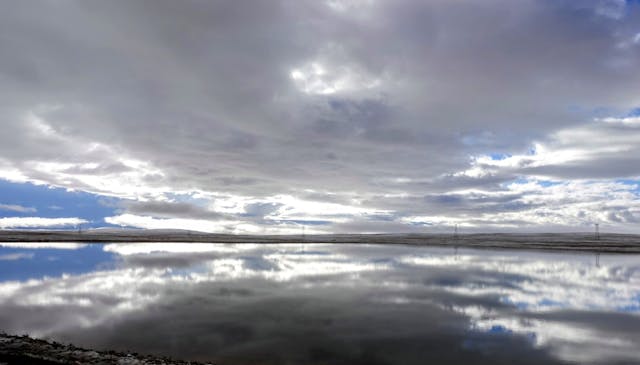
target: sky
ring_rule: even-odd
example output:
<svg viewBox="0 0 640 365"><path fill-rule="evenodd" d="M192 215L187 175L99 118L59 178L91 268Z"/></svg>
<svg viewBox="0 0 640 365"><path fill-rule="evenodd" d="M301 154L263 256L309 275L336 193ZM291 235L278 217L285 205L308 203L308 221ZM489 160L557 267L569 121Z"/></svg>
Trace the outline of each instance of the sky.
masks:
<svg viewBox="0 0 640 365"><path fill-rule="evenodd" d="M118 227L156 229L188 229L208 232L269 234L298 233L451 232L457 224L461 232L528 231L570 232L591 231L597 222L603 231L640 233L640 51L640 3L636 1L528 1L393 1L371 0L283 1L94 1L44 0L3 3L0 27L0 229L38 228Z"/></svg>

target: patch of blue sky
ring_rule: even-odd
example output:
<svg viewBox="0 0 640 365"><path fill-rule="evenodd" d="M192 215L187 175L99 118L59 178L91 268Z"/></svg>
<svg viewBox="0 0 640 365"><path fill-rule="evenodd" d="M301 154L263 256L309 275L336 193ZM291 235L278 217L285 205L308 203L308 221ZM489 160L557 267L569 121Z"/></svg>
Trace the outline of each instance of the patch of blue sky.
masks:
<svg viewBox="0 0 640 365"><path fill-rule="evenodd" d="M100 270L107 270L115 267L116 259L116 254L104 251L101 244L92 244L76 249L35 248L31 249L23 247L18 248L10 247L0 247L0 256L5 258L0 263L0 282L13 281L25 281L31 279L41 279L45 277L59 277L64 274L77 275ZM6 259L11 257L15 259Z"/></svg>
<svg viewBox="0 0 640 365"><path fill-rule="evenodd" d="M628 112L627 117L633 117L640 116L640 106L629 111L629 114Z"/></svg>
<svg viewBox="0 0 640 365"><path fill-rule="evenodd" d="M640 312L640 293L637 293L636 295L631 298L631 303L623 306L619 306L615 309L620 312Z"/></svg>
<svg viewBox="0 0 640 365"><path fill-rule="evenodd" d="M500 297L500 302L505 304L514 306L515 307L520 310L526 310L530 307L529 303L523 301L519 301L517 302L512 299L508 297Z"/></svg>
<svg viewBox="0 0 640 365"><path fill-rule="evenodd" d="M635 117L640 116L640 107L625 110L618 108L604 107L592 108L576 106L570 106L568 109L570 113L577 115L586 121L597 121L604 118L609 118L613 117L618 118Z"/></svg>
<svg viewBox="0 0 640 365"><path fill-rule="evenodd" d="M495 341L496 337L500 338L504 336L513 336L514 332L506 326L499 324L495 324L488 328L480 331L476 330L472 330L468 332L468 337L462 343L462 347L467 350L480 351L486 351L495 347ZM535 343L536 336L535 333L527 333L525 338L530 339L531 343Z"/></svg>
<svg viewBox="0 0 640 365"><path fill-rule="evenodd" d="M557 180L543 180L522 178L518 178L506 182L501 184L502 187L506 187L512 184L526 184L534 182L538 185L545 188L555 186L561 185L566 183L565 181ZM631 191L635 193L640 195L640 179L618 179L612 181L616 183L627 185L633 187ZM596 183L599 181L594 181L590 183Z"/></svg>
<svg viewBox="0 0 640 365"><path fill-rule="evenodd" d="M560 181L542 180L536 180L537 184L544 187L548 187L555 186L563 184L564 183Z"/></svg>
<svg viewBox="0 0 640 365"><path fill-rule="evenodd" d="M28 183L16 183L0 180L0 204L7 205L16 205L31 209L22 212L14 210L0 209L0 218L7 217L27 217L60 218L76 217L89 221L87 227L97 227L110 226L104 222L104 217L116 215L120 199L77 191L71 191L61 188L56 188Z"/></svg>
<svg viewBox="0 0 640 365"><path fill-rule="evenodd" d="M512 155L507 153L492 153L488 155L491 159L495 161L502 160L512 157Z"/></svg>
<svg viewBox="0 0 640 365"><path fill-rule="evenodd" d="M628 5L632 5L639 6L640 4L640 0L625 0L625 4Z"/></svg>
<svg viewBox="0 0 640 365"><path fill-rule="evenodd" d="M509 334L513 332L513 331L502 325L496 324L498 325L494 325L486 331L489 333L504 334Z"/></svg>
<svg viewBox="0 0 640 365"><path fill-rule="evenodd" d="M194 197L194 193L166 193L165 196L172 201L183 203L187 203L205 207L212 201L210 199Z"/></svg>
<svg viewBox="0 0 640 365"><path fill-rule="evenodd" d="M640 195L640 179L621 179L614 181L617 183L627 185L634 188L631 191L638 195Z"/></svg>
<svg viewBox="0 0 640 365"><path fill-rule="evenodd" d="M422 227L430 227L435 225L434 223L430 222L410 221L412 222L408 222L408 225Z"/></svg>
<svg viewBox="0 0 640 365"><path fill-rule="evenodd" d="M633 117L640 116L640 106L635 108L625 110L608 108L602 108L594 109L591 114L592 118L597 118L618 117L622 118L627 117Z"/></svg>
<svg viewBox="0 0 640 365"><path fill-rule="evenodd" d="M545 187L550 187L564 184L564 181L554 180L546 180L530 179L521 177L506 182L501 184L502 187L506 187L513 184L521 185L531 183L535 183L540 186Z"/></svg>
<svg viewBox="0 0 640 365"><path fill-rule="evenodd" d="M542 300L538 301L537 305L545 307L554 307L558 308L567 307L569 306L565 303L564 303L547 298L543 298Z"/></svg>

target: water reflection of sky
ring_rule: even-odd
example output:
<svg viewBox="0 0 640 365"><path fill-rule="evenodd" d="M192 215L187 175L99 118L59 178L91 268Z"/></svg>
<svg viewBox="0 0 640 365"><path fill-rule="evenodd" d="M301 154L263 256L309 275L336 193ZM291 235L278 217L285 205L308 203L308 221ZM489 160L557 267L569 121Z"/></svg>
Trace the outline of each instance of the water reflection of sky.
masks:
<svg viewBox="0 0 640 365"><path fill-rule="evenodd" d="M99 245L87 245L75 243L0 243L0 280L9 281L13 280L24 281L30 279L40 279L44 277L59 277L64 274L75 275L108 268L117 256L112 253L106 251Z"/></svg>
<svg viewBox="0 0 640 365"><path fill-rule="evenodd" d="M640 265L640 256L595 255L514 251L484 251L373 245L249 245L146 243L93 245L7 244L0 245L0 329L13 333L28 333L93 347L132 350L228 364L259 362L267 364L308 363L354 364L491 363L640 363Z"/></svg>

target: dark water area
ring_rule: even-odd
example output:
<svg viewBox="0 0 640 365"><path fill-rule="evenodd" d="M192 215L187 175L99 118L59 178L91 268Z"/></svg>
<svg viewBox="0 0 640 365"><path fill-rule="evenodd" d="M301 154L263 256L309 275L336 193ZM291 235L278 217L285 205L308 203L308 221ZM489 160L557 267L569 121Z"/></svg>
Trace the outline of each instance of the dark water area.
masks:
<svg viewBox="0 0 640 365"><path fill-rule="evenodd" d="M640 364L640 255L606 255L417 247L385 245L259 245L147 243L109 244L0 243L0 331L68 342L84 347L130 351L224 364L556 364Z"/></svg>

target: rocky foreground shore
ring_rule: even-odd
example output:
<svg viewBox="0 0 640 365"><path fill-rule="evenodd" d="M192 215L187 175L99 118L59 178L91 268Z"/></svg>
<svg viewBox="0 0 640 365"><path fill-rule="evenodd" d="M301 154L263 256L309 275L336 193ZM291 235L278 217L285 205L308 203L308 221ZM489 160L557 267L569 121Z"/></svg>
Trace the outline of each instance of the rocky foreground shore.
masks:
<svg viewBox="0 0 640 365"><path fill-rule="evenodd" d="M141 355L134 353L120 353L113 351L97 351L79 348L72 345L68 345L31 338L27 336L15 336L0 334L0 365L22 365L26 364L39 365L80 364L112 365L110 364L126 365L202 365L202 363L173 360L168 358Z"/></svg>

